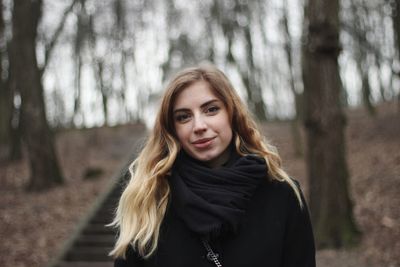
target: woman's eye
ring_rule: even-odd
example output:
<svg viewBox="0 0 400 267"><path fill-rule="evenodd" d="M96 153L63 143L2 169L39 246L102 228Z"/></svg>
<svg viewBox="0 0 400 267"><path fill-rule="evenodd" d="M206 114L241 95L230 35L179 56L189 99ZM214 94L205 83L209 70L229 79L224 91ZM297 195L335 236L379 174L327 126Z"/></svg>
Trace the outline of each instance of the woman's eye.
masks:
<svg viewBox="0 0 400 267"><path fill-rule="evenodd" d="M190 117L189 114L179 114L175 116L175 120L179 122L183 122L187 121Z"/></svg>
<svg viewBox="0 0 400 267"><path fill-rule="evenodd" d="M216 106L212 106L208 108L207 107L206 113L211 113L212 114L217 112L220 108Z"/></svg>

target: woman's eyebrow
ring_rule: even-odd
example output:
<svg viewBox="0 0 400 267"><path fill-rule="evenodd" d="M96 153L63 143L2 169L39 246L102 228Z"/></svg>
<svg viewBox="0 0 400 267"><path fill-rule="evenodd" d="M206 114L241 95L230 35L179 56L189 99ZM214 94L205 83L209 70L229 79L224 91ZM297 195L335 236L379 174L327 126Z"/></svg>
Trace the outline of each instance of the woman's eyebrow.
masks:
<svg viewBox="0 0 400 267"><path fill-rule="evenodd" d="M217 99L212 99L208 101L202 104L201 104L200 108L203 108L215 102L219 102L221 100ZM180 109L176 109L175 108L174 113L186 111L190 111L190 109L188 108L178 108Z"/></svg>

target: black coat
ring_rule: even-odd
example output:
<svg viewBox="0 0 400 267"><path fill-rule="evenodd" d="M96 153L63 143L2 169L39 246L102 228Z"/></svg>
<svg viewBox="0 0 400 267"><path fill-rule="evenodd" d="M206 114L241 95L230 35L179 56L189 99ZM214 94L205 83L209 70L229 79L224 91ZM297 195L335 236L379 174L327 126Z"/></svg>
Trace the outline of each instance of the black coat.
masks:
<svg viewBox="0 0 400 267"><path fill-rule="evenodd" d="M243 217L240 228L237 234L228 236L211 244L214 251L220 255L219 259L224 267L244 266L255 267L315 267L315 252L313 235L307 207L301 208L293 190L287 183L283 182L265 180L255 193L245 216ZM127 248L127 259L115 259L115 267L157 266L174 267L184 266L189 267L207 267L216 266L205 257L207 253L198 236L189 230L176 214L171 207L167 212L161 227L160 237L157 250L148 260L141 259L131 247Z"/></svg>

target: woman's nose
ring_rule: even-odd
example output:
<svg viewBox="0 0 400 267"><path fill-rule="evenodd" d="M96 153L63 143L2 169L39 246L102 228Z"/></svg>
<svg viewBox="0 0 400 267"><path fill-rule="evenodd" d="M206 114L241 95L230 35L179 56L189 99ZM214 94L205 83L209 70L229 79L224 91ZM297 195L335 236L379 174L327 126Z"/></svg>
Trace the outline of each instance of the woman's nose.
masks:
<svg viewBox="0 0 400 267"><path fill-rule="evenodd" d="M207 129L207 125L203 117L201 116L195 116L194 119L193 131L196 133L198 133L206 130Z"/></svg>

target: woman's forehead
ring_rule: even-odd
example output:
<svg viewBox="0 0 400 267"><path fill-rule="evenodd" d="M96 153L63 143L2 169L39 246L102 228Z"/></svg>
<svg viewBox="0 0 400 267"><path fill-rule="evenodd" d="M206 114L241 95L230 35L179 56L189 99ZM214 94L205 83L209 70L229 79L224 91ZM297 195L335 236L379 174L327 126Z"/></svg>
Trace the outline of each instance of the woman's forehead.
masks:
<svg viewBox="0 0 400 267"><path fill-rule="evenodd" d="M207 82L203 81L198 81L185 88L177 95L173 104L173 111L178 109L194 107L198 106L199 107L208 102L213 101L221 101L220 97L212 90L210 86Z"/></svg>

